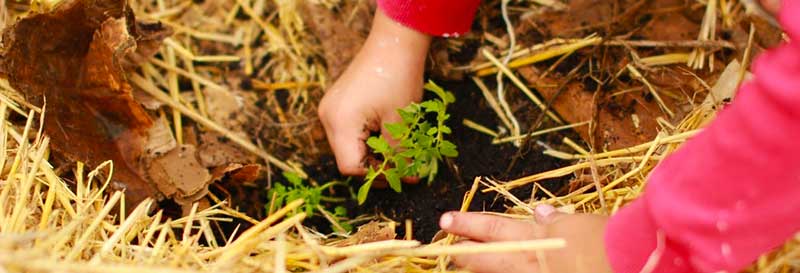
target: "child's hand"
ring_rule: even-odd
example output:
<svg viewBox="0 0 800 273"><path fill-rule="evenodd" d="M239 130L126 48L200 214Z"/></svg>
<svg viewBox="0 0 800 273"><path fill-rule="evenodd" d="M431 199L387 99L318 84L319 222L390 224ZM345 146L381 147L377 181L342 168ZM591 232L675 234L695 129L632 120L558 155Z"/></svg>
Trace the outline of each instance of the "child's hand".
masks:
<svg viewBox="0 0 800 273"><path fill-rule="evenodd" d="M391 142L391 137L383 128L383 123L393 123L401 120L396 110L421 99L422 95L423 77L425 60L431 37L396 23L377 10L374 20L373 27L367 40L353 61L343 74L326 93L319 106L319 115L336 158L339 171L345 175L364 175L366 171L364 161L367 151L365 143L370 131L380 131Z"/></svg>
<svg viewBox="0 0 800 273"><path fill-rule="evenodd" d="M780 10L781 0L762 0L760 1L765 10L773 14L778 14L779 8Z"/></svg>
<svg viewBox="0 0 800 273"><path fill-rule="evenodd" d="M483 242L529 240L551 238L562 238L566 240L567 246L563 249L542 252L545 260L540 260L536 252L500 254L466 255L453 257L453 262L458 266L478 273L545 272L575 273L584 272L599 273L612 272L606 257L603 238L607 217L587 214L570 215L556 212L552 206L540 205L536 210L536 221L526 221L475 213L463 213L451 212L443 215L439 222L442 230L470 239L466 244L473 244Z"/></svg>

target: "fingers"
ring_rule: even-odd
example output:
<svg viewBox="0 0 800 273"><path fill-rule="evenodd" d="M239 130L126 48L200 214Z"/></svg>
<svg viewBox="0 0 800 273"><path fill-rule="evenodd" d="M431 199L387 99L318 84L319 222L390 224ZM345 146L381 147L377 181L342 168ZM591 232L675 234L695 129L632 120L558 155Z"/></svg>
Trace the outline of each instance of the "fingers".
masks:
<svg viewBox="0 0 800 273"><path fill-rule="evenodd" d="M365 122L364 118L345 109L340 108L330 109L327 107L320 106L320 115L323 125L326 129L327 137L335 156L338 169L343 175L350 176L362 176L366 174L366 170L362 162L366 154L366 148L365 141L369 134L365 129Z"/></svg>
<svg viewBox="0 0 800 273"><path fill-rule="evenodd" d="M440 227L447 232L481 242L500 241L527 240L543 237L545 232L543 227L530 221L529 222L497 216L475 213L450 212L443 214L440 220Z"/></svg>
<svg viewBox="0 0 800 273"><path fill-rule="evenodd" d="M452 261L457 267L465 269L472 272L481 273L497 273L520 272L535 272L538 268L537 263L523 254L517 253L494 253L490 254L483 254L463 255L453 256ZM475 245L480 243L467 241L458 244L467 245Z"/></svg>
<svg viewBox="0 0 800 273"><path fill-rule="evenodd" d="M553 223L556 219L562 215L562 213L558 212L554 206L546 204L541 204L536 206L534 210L535 214L534 216L537 223L544 225Z"/></svg>
<svg viewBox="0 0 800 273"><path fill-rule="evenodd" d="M420 180L418 177L405 177L401 178L401 180L403 183L412 184L418 184Z"/></svg>
<svg viewBox="0 0 800 273"><path fill-rule="evenodd" d="M760 1L765 10L773 14L778 14L779 11L781 6L781 0L762 0Z"/></svg>

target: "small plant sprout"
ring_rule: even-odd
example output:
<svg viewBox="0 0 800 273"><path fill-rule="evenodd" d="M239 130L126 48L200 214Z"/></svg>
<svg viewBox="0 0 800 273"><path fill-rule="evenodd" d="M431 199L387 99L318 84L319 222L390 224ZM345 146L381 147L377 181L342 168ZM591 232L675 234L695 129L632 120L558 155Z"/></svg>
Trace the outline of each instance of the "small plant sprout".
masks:
<svg viewBox="0 0 800 273"><path fill-rule="evenodd" d="M383 175L393 190L397 192L402 192L401 177L412 177L427 178L428 184L432 183L439 169L439 162L446 157L450 158L458 156L457 148L455 144L445 139L445 135L451 134L451 129L444 124L451 117L446 112L447 106L455 101L454 95L430 81L424 86L425 90L435 93L438 97L418 104L414 103L397 111L403 120L398 123L388 123L384 125L394 140L400 144L393 148L383 136L371 137L367 140L367 145L372 149L374 153L383 156L383 162L376 167L369 166L365 181L358 191L357 197L359 204L363 204L375 179Z"/></svg>
<svg viewBox="0 0 800 273"><path fill-rule="evenodd" d="M321 211L323 207L321 202L341 202L345 199L324 196L322 191L337 185L347 185L347 183L339 181L332 181L320 186L315 187L304 182L302 178L294 173L284 171L283 176L289 184L274 183L272 187L268 192L268 197L271 201L266 208L270 212L275 208L280 208L293 201L300 199L304 200L303 206L288 214L293 215L303 211L309 216L315 215L316 212L326 213ZM347 210L341 206L334 207L333 217L327 217L332 223L332 225L342 227L351 227L350 225L339 221L347 218Z"/></svg>

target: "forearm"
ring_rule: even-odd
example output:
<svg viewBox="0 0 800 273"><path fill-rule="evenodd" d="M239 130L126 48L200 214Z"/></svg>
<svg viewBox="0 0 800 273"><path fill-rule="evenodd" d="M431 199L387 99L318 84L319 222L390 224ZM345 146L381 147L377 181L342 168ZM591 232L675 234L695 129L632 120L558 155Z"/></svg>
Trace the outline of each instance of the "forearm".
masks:
<svg viewBox="0 0 800 273"><path fill-rule="evenodd" d="M800 81L797 77L800 73L800 22L789 15L800 13L800 1L787 1L783 7L782 22L793 42L764 54L754 63L755 80L743 86L734 102L719 114L718 118L704 131L663 162L650 176L646 194L610 220L606 240L608 255L617 272L639 272L648 259L659 259L655 272L697 272L738 271L766 252L780 245L800 229L800 200L800 170L797 159L800 148ZM650 255L657 250L662 251L659 255Z"/></svg>

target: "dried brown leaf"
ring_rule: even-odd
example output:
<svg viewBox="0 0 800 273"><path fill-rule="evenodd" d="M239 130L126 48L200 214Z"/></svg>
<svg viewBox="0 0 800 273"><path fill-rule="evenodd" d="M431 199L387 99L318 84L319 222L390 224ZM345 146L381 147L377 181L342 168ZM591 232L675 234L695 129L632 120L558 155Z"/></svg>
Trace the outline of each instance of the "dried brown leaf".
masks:
<svg viewBox="0 0 800 273"><path fill-rule="evenodd" d="M395 239L397 235L393 226L386 223L373 221L358 227L357 232L348 238L335 244L341 247L366 243L389 240Z"/></svg>
<svg viewBox="0 0 800 273"><path fill-rule="evenodd" d="M245 165L233 163L226 166L214 168L212 171L212 182L223 182L235 184L246 184L251 183L258 178L261 166L256 164L249 164ZM226 181L222 181L222 180L227 177Z"/></svg>
<svg viewBox="0 0 800 273"><path fill-rule="evenodd" d="M206 195L201 193L202 196L195 196L199 193L207 192L207 187L212 178L208 170L201 165L196 156L196 148L191 145L183 145L153 160L148 169L148 173L158 189L167 197L183 198L192 197L193 201Z"/></svg>
<svg viewBox="0 0 800 273"><path fill-rule="evenodd" d="M156 194L155 189L146 182L139 162L149 129L152 125L150 118L132 98L131 87L127 82L120 60L135 49L135 40L128 34L127 21L124 17L125 1L67 1L51 13L34 15L19 21L4 33L4 47L1 53L0 72L16 90L20 91L31 104L42 106L46 101L49 114L45 120L45 131L52 139L53 148L63 153L70 159L96 165L108 159L115 161L115 179L121 182L113 185L123 185L130 202L137 203L145 198Z"/></svg>
<svg viewBox="0 0 800 273"><path fill-rule="evenodd" d="M132 88L127 81L123 65L125 58L137 52L137 39L157 41L143 32L132 36L131 27L136 25L124 0L101 0L95 1L67 0L50 13L31 15L8 27L3 35L4 46L0 51L0 74L33 105L46 107L47 117L44 122L45 133L51 137L54 150L64 154L69 160L85 162L95 166L107 160L115 161L114 175L116 190L125 190L129 202L135 204L148 197L157 196L157 191L147 180L141 163L148 134L153 122L144 110L132 97Z"/></svg>
<svg viewBox="0 0 800 273"><path fill-rule="evenodd" d="M201 144L198 149L198 157L203 166L210 168L228 165L234 163L239 163L254 162L256 161L252 154L246 152L226 140L225 138L218 134L213 132L203 132L200 136L200 140Z"/></svg>
<svg viewBox="0 0 800 273"><path fill-rule="evenodd" d="M148 140L145 146L146 153L151 157L157 157L171 151L177 147L177 142L172 134L168 123L162 119L157 119L148 132Z"/></svg>
<svg viewBox="0 0 800 273"><path fill-rule="evenodd" d="M173 31L159 22L137 22L134 18L132 13L128 13L128 22L134 22L133 25L129 25L129 30L136 41L136 50L128 54L124 60L126 66L134 67L145 62L157 53L161 46L164 39L172 35Z"/></svg>

